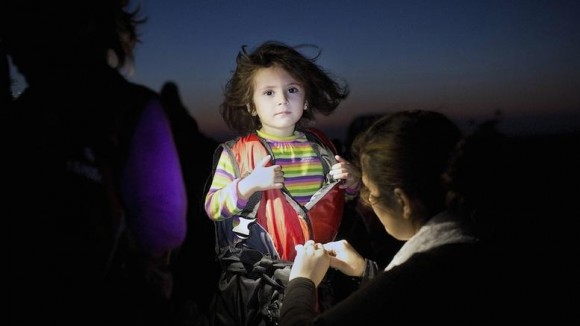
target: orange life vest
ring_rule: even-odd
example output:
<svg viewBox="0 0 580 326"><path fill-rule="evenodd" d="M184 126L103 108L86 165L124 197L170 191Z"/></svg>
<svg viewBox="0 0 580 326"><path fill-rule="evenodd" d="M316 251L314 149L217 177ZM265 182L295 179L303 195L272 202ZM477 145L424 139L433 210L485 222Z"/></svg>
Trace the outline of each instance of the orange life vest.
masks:
<svg viewBox="0 0 580 326"><path fill-rule="evenodd" d="M329 177L328 173L331 167L336 161L334 157L336 151L331 141L321 133L314 129L302 130L310 141L322 164L325 177L322 187L315 193L307 204L301 205L292 197L286 189L273 189L255 193L249 200L248 204L239 216L221 221L217 221L218 245L222 247L244 242L246 246L256 249L275 258L286 260L293 260L296 254L295 245L302 244L307 240L323 243L334 240L341 222L345 199L344 190L338 187L339 182ZM237 163L236 171L237 177L250 173L258 162L265 156L272 154L270 148L266 142L254 133L223 143L222 147L230 154L233 162Z"/></svg>

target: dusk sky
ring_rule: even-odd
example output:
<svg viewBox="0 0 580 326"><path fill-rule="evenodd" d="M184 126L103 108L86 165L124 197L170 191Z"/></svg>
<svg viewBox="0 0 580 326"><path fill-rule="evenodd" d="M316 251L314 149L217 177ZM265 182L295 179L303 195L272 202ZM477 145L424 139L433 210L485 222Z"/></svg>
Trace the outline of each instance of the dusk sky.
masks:
<svg viewBox="0 0 580 326"><path fill-rule="evenodd" d="M351 90L349 98L329 117L319 116L317 125L335 137L343 138L348 125L354 117L365 114L388 112L400 109L435 109L448 115L462 126L469 120L482 121L492 118L495 110L501 110L500 130L512 134L550 133L580 129L580 0L535 0L507 1L459 0L454 1L324 0L206 0L202 1L170 0L140 0L142 14L149 19L140 29L142 42L136 49L135 73L128 78L157 90L168 80L177 82L183 100L205 134L222 139L227 129L218 112L224 86L235 66L235 57L243 44L252 48L267 40L278 40L293 45L308 43L319 46L322 53L317 63L337 77L346 80Z"/></svg>

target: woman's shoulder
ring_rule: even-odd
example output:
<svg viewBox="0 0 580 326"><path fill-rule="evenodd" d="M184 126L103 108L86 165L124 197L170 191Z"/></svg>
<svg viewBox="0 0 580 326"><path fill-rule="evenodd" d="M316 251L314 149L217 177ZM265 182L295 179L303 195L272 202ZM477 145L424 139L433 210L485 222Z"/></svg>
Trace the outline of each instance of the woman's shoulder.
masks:
<svg viewBox="0 0 580 326"><path fill-rule="evenodd" d="M484 254L484 248L480 242L459 242L457 243L451 243L445 244L435 247L423 252L416 253L409 258L409 262L415 264L430 264L434 265L445 264L445 266L449 266L459 264L464 264L478 261L480 256Z"/></svg>
<svg viewBox="0 0 580 326"><path fill-rule="evenodd" d="M444 244L430 249L412 254L405 262L393 267L381 275L391 278L411 278L423 281L440 279L440 280L457 277L461 275L466 275L478 274L481 270L482 262L487 260L485 257L484 249L479 242L461 242Z"/></svg>

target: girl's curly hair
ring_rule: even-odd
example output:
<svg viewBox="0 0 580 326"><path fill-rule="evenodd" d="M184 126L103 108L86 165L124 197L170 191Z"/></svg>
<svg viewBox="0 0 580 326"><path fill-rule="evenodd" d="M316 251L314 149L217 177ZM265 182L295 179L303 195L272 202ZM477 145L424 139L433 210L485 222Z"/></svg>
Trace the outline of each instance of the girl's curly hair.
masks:
<svg viewBox="0 0 580 326"><path fill-rule="evenodd" d="M315 63L321 53L320 49L314 45L301 45L293 47L278 41L266 41L251 52L247 52L247 46L243 46L236 59L237 66L231 78L226 84L224 92L224 100L220 106L220 113L228 127L242 134L248 133L260 128L261 124L258 117L251 115L249 111L255 110L252 99L253 91L253 80L255 75L260 69L278 66L284 69L304 87L306 100L310 109L305 111L297 126L299 128L314 120L316 113L327 115L331 114L338 106L342 100L346 99L349 93L349 89L346 83L340 84L326 71ZM309 58L297 50L305 47L311 47L319 50L315 57Z"/></svg>

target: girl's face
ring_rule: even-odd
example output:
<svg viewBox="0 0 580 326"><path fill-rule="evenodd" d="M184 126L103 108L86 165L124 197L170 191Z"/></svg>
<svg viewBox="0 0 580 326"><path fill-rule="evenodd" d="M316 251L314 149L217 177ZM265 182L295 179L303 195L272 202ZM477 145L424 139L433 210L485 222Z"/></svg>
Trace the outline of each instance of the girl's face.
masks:
<svg viewBox="0 0 580 326"><path fill-rule="evenodd" d="M289 136L293 134L296 124L302 116L305 105L305 92L304 87L300 84L284 69L276 66L259 69L254 77L254 85L253 102L255 106L255 111L251 114L258 115L262 126L261 131L267 134L283 137Z"/></svg>

